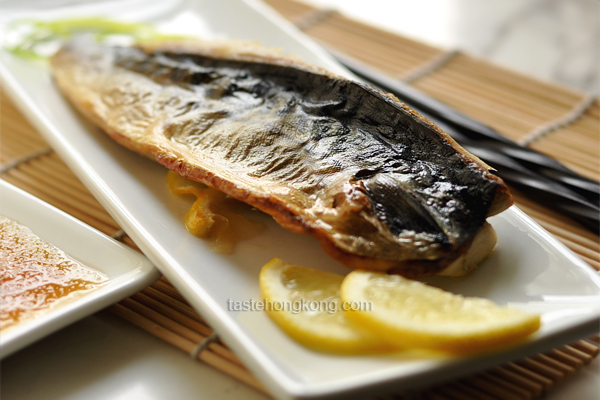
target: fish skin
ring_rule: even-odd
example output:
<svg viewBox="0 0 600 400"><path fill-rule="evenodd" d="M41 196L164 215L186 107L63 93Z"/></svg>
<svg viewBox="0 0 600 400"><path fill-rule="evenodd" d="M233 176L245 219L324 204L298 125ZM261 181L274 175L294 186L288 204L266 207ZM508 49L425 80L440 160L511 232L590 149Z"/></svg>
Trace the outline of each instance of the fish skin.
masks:
<svg viewBox="0 0 600 400"><path fill-rule="evenodd" d="M343 78L289 57L252 45L224 42L174 41L150 44L142 48L120 48L75 41L65 45L51 60L55 82L69 100L82 112L121 144L153 159L184 176L216 188L273 216L280 225L294 232L314 235L330 255L352 268L377 269L414 277L440 273L466 254L486 223L485 219L513 204L506 186L488 166L462 148L445 133L392 96L366 85Z"/></svg>

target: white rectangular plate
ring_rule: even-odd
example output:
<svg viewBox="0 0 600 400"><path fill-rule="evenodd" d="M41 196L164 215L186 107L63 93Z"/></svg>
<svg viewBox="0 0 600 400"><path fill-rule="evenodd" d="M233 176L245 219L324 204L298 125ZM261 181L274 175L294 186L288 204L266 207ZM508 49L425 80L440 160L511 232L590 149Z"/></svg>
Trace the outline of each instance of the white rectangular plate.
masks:
<svg viewBox="0 0 600 400"><path fill-rule="evenodd" d="M475 273L463 279L430 279L431 283L457 293L486 297L499 303L542 312L543 328L523 345L500 353L475 357L451 357L444 359L409 359L401 355L353 357L342 357L316 353L299 346L284 334L262 312L235 312L227 310L228 301L243 301L259 298L258 276L260 267L275 256L290 262L344 274L348 271L323 253L315 239L287 232L265 217L268 228L265 233L240 245L232 256L213 254L204 242L189 234L181 220L192 200L171 195L165 185L166 171L162 166L122 148L101 132L78 117L53 84L46 64L22 61L6 53L0 53L0 75L14 101L144 252L198 310L274 395L283 398L330 397L379 393L388 390L401 391L408 388L436 382L578 339L596 331L600 300L600 278L591 268L519 210L513 208L490 220L500 237L496 251ZM348 73L331 60L321 49L260 3L233 0L219 1L172 2L155 0L144 2L133 0L118 3L118 14L112 2L97 3L84 7L44 12L45 18L61 18L77 15L106 15L134 21L146 20L175 31L209 37L224 37L259 41L266 45L279 47L312 63L342 74Z"/></svg>
<svg viewBox="0 0 600 400"><path fill-rule="evenodd" d="M146 257L31 195L0 179L0 214L29 228L40 238L64 251L69 255L89 267L106 275L109 279L103 286L61 306L54 307L38 317L21 323L0 333L0 359L63 327L114 303L148 286L159 278L160 274Z"/></svg>

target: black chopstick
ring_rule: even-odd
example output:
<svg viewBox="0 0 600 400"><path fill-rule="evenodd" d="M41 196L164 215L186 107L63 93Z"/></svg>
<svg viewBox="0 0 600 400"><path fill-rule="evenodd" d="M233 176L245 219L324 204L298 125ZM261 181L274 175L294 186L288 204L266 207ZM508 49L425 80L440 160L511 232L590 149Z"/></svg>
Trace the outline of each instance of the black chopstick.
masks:
<svg viewBox="0 0 600 400"><path fill-rule="evenodd" d="M462 114L448 106L435 100L413 88L393 79L346 55L330 49L331 54L344 66L368 83L392 94L440 127L467 149L495 169L500 177L529 197L574 219L595 233L600 231L600 184L584 177L569 169L556 160L514 142L485 125Z"/></svg>

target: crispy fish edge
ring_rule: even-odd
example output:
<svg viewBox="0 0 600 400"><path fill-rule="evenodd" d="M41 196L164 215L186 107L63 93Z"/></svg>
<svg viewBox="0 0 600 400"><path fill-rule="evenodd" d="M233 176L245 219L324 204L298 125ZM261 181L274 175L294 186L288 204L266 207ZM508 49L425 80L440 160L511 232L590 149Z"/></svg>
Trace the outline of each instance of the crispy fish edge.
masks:
<svg viewBox="0 0 600 400"><path fill-rule="evenodd" d="M474 237L462 245L457 251L449 252L448 257L430 262L421 260L407 262L366 257L344 251L335 245L324 230L309 223L302 217L293 213L283 202L271 196L256 193L219 177L210 171L183 162L182 157L173 150L138 143L110 127L100 116L95 109L95 105L84 96L78 95L79 89L70 85L58 76L55 69L60 68L62 62L68 62L69 53L63 47L51 60L54 72L54 79L60 89L74 106L118 143L155 161L187 178L206 184L254 207L272 216L282 227L295 233L307 234L317 238L325 251L335 259L350 268L374 270L399 274L409 277L420 277L435 274L453 276L461 276L472 270L493 251L497 238L493 228L486 222ZM297 57L284 54L277 49L263 47L255 42L231 41L211 41L176 39L144 43L138 46L147 53L162 51L197 54L209 57L240 61L269 63L320 74L336 79L349 79L304 62ZM473 165L489 179L499 182L494 198L486 217L498 214L513 204L512 197L503 181L492 173L493 169L461 146L450 136L417 112L404 104L394 95L375 89L383 96L394 102L437 133L458 153L465 163Z"/></svg>

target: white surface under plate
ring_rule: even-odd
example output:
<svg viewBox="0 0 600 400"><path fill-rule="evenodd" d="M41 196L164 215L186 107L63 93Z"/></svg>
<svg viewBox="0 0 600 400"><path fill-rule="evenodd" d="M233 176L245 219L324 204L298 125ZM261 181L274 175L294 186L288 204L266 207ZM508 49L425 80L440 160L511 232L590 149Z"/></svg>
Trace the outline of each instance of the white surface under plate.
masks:
<svg viewBox="0 0 600 400"><path fill-rule="evenodd" d="M486 297L499 303L542 312L543 327L528 342L507 351L474 357L451 357L444 359L411 359L400 354L387 356L343 357L316 353L302 347L283 334L263 312L234 312L228 310L228 301L259 299L258 275L261 266L275 256L291 262L344 274L348 270L323 253L315 239L286 232L265 216L261 217L269 226L265 233L240 245L232 256L213 254L206 244L186 231L181 220L192 200L171 195L166 186L166 170L161 166L120 146L77 115L53 84L46 64L25 61L0 52L0 75L13 100L137 244L214 328L272 393L278 397L328 397L373 394L385 391L398 391L451 378L458 375L537 352L593 334L598 328L600 297L600 279L594 270L515 207L490 220L500 237L496 252L474 273L463 279L430 279L431 283L457 293ZM43 12L45 18L61 18L77 15L106 15L134 21L146 20L176 31L204 36L257 40L268 46L277 46L312 63L347 75L321 49L260 3L233 0L219 1L146 1L135 1L99 2L89 6ZM14 8L3 15L18 15Z"/></svg>
<svg viewBox="0 0 600 400"><path fill-rule="evenodd" d="M159 278L160 274L144 256L33 196L0 179L0 214L29 228L43 240L57 247L86 266L105 274L108 279L104 285L65 304L51 308L36 318L22 322L0 333L0 359L78 320L133 294L149 285Z"/></svg>

